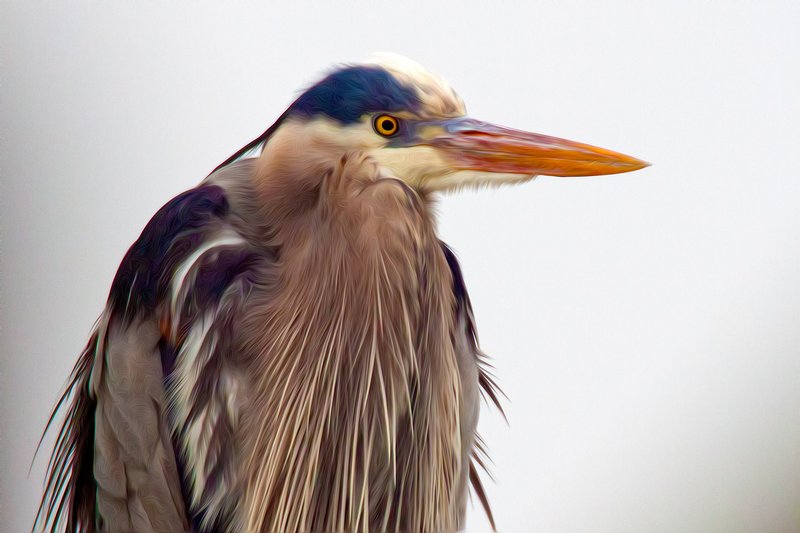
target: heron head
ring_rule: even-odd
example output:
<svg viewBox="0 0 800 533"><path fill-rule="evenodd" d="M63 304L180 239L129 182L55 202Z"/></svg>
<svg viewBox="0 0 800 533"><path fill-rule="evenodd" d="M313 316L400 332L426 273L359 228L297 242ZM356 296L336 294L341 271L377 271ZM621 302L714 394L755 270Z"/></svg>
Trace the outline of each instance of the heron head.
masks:
<svg viewBox="0 0 800 533"><path fill-rule="evenodd" d="M273 135L282 138L277 144L292 147L292 151L307 160L340 158L346 152L359 151L369 154L387 175L398 178L419 191L445 190L469 186L496 185L526 181L538 175L561 176L588 176L628 172L648 166L645 162L613 151L554 137L502 127L468 117L462 100L444 80L411 61L398 56L384 56L373 64L340 67L304 92L284 114Z"/></svg>

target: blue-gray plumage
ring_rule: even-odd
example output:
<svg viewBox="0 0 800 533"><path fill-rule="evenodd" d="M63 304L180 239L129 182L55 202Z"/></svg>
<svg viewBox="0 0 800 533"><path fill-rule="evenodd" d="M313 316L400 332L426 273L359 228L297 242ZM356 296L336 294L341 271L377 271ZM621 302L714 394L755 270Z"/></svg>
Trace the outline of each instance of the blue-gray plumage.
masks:
<svg viewBox="0 0 800 533"><path fill-rule="evenodd" d="M331 118L344 125L356 123L366 115L378 112L394 112L407 111L414 112L419 109L420 101L414 88L401 83L387 71L379 67L353 66L335 71L303 93L288 109L289 116L312 117L322 115Z"/></svg>

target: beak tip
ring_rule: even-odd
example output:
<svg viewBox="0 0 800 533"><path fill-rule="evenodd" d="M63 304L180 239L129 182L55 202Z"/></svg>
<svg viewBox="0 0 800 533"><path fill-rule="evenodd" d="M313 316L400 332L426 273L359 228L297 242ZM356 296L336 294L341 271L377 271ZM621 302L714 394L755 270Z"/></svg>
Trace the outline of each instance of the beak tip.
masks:
<svg viewBox="0 0 800 533"><path fill-rule="evenodd" d="M620 167L625 169L620 171L624 173L637 171L651 166L651 163L631 156L622 155L620 158L624 161L622 166Z"/></svg>

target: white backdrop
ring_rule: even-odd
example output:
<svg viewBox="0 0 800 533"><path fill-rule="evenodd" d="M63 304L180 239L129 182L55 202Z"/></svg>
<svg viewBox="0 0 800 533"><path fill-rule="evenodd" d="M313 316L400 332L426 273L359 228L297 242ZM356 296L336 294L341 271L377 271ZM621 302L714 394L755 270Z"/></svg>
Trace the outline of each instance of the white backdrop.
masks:
<svg viewBox="0 0 800 533"><path fill-rule="evenodd" d="M510 423L488 408L480 423L495 463L488 491L501 532L800 532L800 58L800 2L576 2L561 1L495 4L444 2L225 3L1 3L2 281L2 513L0 529L12 533L28 531L40 491L46 455L27 469L45 419L102 306L119 260L160 204L202 179L213 167L268 126L297 94L333 63L363 59L380 49L407 55L449 79L477 118L615 149L653 162L653 167L633 174L585 179L542 178L521 187L449 195L440 201L440 233L459 254L474 303L483 348L494 357ZM468 531L489 531L478 505L469 514Z"/></svg>

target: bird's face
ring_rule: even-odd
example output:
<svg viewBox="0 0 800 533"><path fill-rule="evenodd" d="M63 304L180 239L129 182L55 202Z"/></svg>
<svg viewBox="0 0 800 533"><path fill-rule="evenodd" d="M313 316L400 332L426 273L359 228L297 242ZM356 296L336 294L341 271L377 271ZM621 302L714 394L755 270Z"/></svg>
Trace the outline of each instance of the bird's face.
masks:
<svg viewBox="0 0 800 533"><path fill-rule="evenodd" d="M367 153L378 163L384 174L398 178L420 191L448 190L471 186L490 186L527 181L537 175L562 176L588 176L628 172L648 166L645 162L616 152L559 138L502 127L467 117L463 102L443 80L408 60L393 57L375 65L344 68L335 72L305 92L289 109L276 133L304 154L333 159L353 150Z"/></svg>

